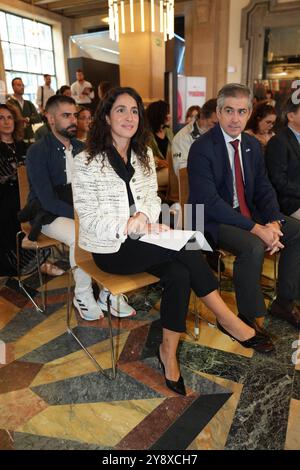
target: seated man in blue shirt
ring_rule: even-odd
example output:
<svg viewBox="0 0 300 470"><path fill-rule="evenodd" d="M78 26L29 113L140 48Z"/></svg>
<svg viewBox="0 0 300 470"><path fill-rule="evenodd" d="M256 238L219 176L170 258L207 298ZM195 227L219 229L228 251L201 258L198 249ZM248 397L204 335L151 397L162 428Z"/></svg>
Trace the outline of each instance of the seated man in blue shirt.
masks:
<svg viewBox="0 0 300 470"><path fill-rule="evenodd" d="M43 209L56 216L55 220L49 224L42 226L42 233L50 237L58 240L70 247L70 264L72 268L76 265L74 257L75 237L74 216L71 183L73 159L75 155L82 151L84 145L75 138L77 127L77 113L75 101L71 97L56 95L48 99L46 107L46 113L51 132L29 148L26 163L30 185L29 201L37 197ZM103 289L100 294L98 302L94 298L91 279L85 272L78 268L74 270L75 288L74 304L82 318L92 321L103 317L102 309L106 310L106 299L109 292ZM125 302L124 296L111 296L111 313L118 317L127 317L135 314L134 309Z"/></svg>

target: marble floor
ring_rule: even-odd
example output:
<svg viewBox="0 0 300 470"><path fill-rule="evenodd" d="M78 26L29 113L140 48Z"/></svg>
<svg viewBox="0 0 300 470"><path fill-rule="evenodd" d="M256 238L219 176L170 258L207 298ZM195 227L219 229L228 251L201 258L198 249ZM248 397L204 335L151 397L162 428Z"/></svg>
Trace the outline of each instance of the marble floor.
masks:
<svg viewBox="0 0 300 470"><path fill-rule="evenodd" d="M48 278L47 313L37 312L27 298L20 293L15 279L0 280L0 449L36 450L69 449L104 449L108 450L153 449L159 450L284 449L300 449L300 350L299 331L284 322L268 317L266 322L275 339L276 349L272 354L263 355L244 348L217 330L214 325L215 319L198 300L197 308L201 316L199 340L195 341L192 336L194 320L190 312L188 319L188 333L183 335L179 350L181 369L188 391L186 398L176 395L166 388L155 354L161 335L158 309L161 291L158 285L148 290L145 304L145 291L134 292L129 299L138 312L135 318L121 320L113 319L113 328L118 360L117 379L110 381L95 371L94 366L66 330L67 275L57 278ZM73 323L79 336L107 370L111 369L107 319L89 323L75 317ZM227 259L223 297L236 312L230 277L231 260ZM262 281L267 303L270 296L272 267L267 263ZM26 282L35 298L39 299L37 276L31 276Z"/></svg>

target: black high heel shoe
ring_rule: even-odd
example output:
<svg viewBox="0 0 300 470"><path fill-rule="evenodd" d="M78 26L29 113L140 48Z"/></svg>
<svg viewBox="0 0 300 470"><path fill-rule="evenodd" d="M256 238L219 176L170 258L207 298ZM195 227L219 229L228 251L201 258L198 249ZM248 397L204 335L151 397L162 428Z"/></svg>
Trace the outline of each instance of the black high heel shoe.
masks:
<svg viewBox="0 0 300 470"><path fill-rule="evenodd" d="M236 338L231 334L217 321L216 324L217 328L224 334L230 337L231 339L236 341L240 343L243 347L248 348L252 348L257 351L262 353L266 353L270 352L274 350L274 345L271 340L262 334L257 331L255 335L247 340L242 341Z"/></svg>
<svg viewBox="0 0 300 470"><path fill-rule="evenodd" d="M184 381L182 376L179 377L178 381L173 381L166 378L165 369L165 367L161 359L160 354L160 350L159 347L156 354L164 375L166 384L169 389L177 393L185 396L186 395L186 391Z"/></svg>

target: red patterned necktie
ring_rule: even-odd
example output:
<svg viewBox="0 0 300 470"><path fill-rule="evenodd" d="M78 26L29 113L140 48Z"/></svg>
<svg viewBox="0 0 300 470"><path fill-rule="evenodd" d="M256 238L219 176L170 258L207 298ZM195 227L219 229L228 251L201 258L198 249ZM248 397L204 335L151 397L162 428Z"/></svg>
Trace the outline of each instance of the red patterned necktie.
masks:
<svg viewBox="0 0 300 470"><path fill-rule="evenodd" d="M246 217L251 218L251 214L248 207L245 197L245 191L243 179L241 166L239 154L239 139L230 142L234 149L234 161L235 181L236 189L239 206L241 214Z"/></svg>

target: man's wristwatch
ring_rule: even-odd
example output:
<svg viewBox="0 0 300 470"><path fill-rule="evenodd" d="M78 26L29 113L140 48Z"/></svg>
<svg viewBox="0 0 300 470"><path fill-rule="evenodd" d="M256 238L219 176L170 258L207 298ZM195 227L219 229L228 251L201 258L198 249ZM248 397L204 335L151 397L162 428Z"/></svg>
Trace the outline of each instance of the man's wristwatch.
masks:
<svg viewBox="0 0 300 470"><path fill-rule="evenodd" d="M279 225L281 229L284 224L285 224L286 220L284 219L281 219L273 221L276 222L279 224Z"/></svg>

